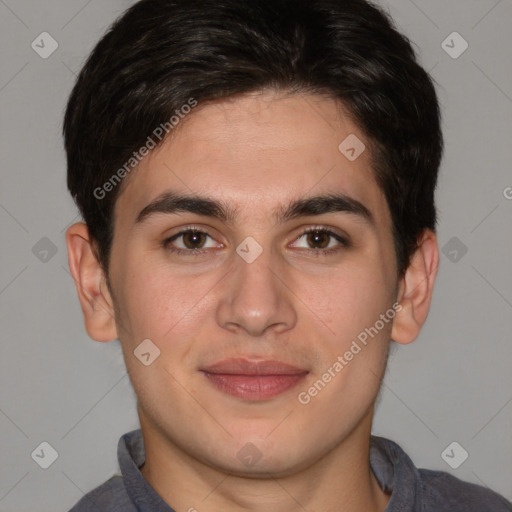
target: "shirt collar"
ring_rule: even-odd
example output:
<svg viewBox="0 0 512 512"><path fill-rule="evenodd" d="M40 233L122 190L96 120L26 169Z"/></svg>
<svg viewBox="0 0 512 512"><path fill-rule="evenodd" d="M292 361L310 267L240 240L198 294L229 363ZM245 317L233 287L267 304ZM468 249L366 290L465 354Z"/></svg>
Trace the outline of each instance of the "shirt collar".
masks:
<svg viewBox="0 0 512 512"><path fill-rule="evenodd" d="M134 504L138 512L175 512L158 494L150 485L146 480L139 469L145 463L145 452L143 439L141 430L137 429L123 435L120 439L118 445L118 459L123 478L123 482L127 493Z"/></svg>
<svg viewBox="0 0 512 512"><path fill-rule="evenodd" d="M407 512L421 509L417 508L423 501L423 492L421 484L421 476L411 460L399 445L390 440L376 436L370 436L370 462L371 468L381 488L388 493L392 493L385 512ZM123 478L123 482L127 493L139 512L175 512L156 492L145 479L139 468L145 463L145 449L141 430L137 429L123 435L120 439L118 445L118 459Z"/></svg>
<svg viewBox="0 0 512 512"><path fill-rule="evenodd" d="M370 436L370 462L371 468L381 488L392 495L384 512L409 512L422 510L423 496L423 491L421 475L409 457L399 445L388 439L376 436Z"/></svg>

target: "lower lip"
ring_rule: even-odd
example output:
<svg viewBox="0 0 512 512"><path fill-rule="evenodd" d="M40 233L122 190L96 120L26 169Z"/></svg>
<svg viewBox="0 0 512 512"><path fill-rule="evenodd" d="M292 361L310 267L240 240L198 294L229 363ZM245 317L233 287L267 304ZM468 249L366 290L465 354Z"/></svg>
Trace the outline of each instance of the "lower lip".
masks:
<svg viewBox="0 0 512 512"><path fill-rule="evenodd" d="M209 381L218 389L223 392L233 396L248 400L265 400L279 395L294 387L305 378L307 372L291 375L271 375L265 376L257 375L253 376L245 375L219 374L204 372Z"/></svg>

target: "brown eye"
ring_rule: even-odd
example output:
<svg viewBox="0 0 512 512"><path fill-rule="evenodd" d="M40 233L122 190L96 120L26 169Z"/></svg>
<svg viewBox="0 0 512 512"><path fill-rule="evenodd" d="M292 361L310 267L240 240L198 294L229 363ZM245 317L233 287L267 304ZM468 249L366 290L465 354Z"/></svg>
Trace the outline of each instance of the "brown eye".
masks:
<svg viewBox="0 0 512 512"><path fill-rule="evenodd" d="M326 228L312 228L305 231L295 239L293 246L308 251L312 256L334 254L351 246L348 239L339 235L331 230Z"/></svg>
<svg viewBox="0 0 512 512"><path fill-rule="evenodd" d="M191 231L186 233L182 234L184 246L188 249L200 249L204 244L208 235L206 233L200 232Z"/></svg>
<svg viewBox="0 0 512 512"><path fill-rule="evenodd" d="M307 233L307 241L309 245L313 248L318 248L323 249L328 246L331 236L327 232L323 231L315 231Z"/></svg>
<svg viewBox="0 0 512 512"><path fill-rule="evenodd" d="M162 241L162 246L169 252L184 256L195 256L202 255L214 249L218 249L223 247L223 245L216 243L213 237L206 232L195 228L189 228L183 230L168 238Z"/></svg>

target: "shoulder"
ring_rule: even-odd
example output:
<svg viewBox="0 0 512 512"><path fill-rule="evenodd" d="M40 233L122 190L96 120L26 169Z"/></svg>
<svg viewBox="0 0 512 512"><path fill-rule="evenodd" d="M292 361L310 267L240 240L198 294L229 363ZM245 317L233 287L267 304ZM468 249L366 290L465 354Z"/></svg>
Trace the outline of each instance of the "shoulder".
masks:
<svg viewBox="0 0 512 512"><path fill-rule="evenodd" d="M499 494L485 487L461 480L444 471L417 468L403 449L395 442L382 437L372 436L370 458L372 469L382 489L391 494L388 506L389 512L400 511L443 512L512 512L512 504Z"/></svg>
<svg viewBox="0 0 512 512"><path fill-rule="evenodd" d="M424 497L425 501L429 506L428 510L436 511L479 512L512 512L512 504L499 494L485 487L460 480L447 472L424 469L418 469L421 476Z"/></svg>
<svg viewBox="0 0 512 512"><path fill-rule="evenodd" d="M105 482L82 497L73 507L69 512L137 512L126 492L122 477L117 474Z"/></svg>

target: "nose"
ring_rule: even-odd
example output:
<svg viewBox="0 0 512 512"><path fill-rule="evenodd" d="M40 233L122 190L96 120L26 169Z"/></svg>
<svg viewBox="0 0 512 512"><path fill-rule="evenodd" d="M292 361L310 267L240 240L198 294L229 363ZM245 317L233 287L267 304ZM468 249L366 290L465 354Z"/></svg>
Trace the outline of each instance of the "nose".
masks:
<svg viewBox="0 0 512 512"><path fill-rule="evenodd" d="M277 257L273 262L270 249L265 249L255 260L249 263L237 254L235 257L234 268L227 276L222 284L223 290L217 311L217 321L221 327L232 332L241 332L256 337L265 334L271 330L276 334L285 331L294 327L297 321L297 312L294 306L292 291L287 287L284 269L280 266Z"/></svg>

